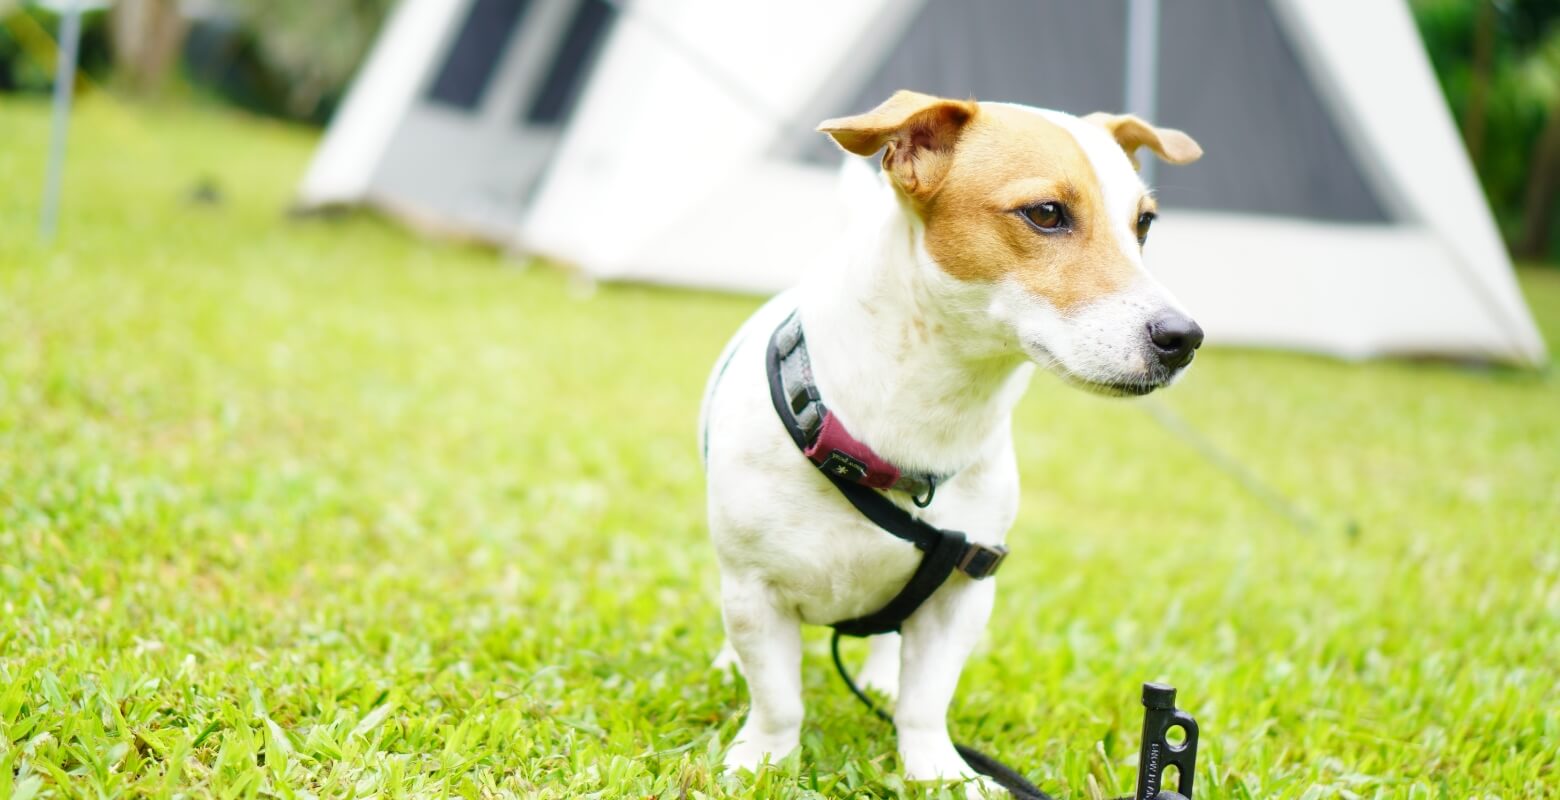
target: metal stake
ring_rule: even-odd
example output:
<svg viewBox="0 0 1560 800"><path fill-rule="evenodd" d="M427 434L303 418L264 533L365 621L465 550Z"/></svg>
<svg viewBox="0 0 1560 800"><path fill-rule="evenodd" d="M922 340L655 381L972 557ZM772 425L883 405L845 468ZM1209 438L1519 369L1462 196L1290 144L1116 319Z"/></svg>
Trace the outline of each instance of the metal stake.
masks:
<svg viewBox="0 0 1560 800"><path fill-rule="evenodd" d="M53 95L52 131L44 191L40 229L41 236L46 243L54 238L57 228L66 143L80 41L82 11L78 5L72 5L63 12Z"/></svg>

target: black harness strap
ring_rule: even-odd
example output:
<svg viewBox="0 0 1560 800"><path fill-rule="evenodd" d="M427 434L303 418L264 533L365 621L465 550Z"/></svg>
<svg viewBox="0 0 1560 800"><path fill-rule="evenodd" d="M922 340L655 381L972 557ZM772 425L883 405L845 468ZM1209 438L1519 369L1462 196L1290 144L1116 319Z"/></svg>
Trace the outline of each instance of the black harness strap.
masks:
<svg viewBox="0 0 1560 800"><path fill-rule="evenodd" d="M909 513L876 490L852 482L821 465L820 470L859 512L884 531L912 543L925 554L904 588L883 608L864 617L833 623L834 630L844 635L861 637L898 631L903 623L957 570L977 580L994 574L1007 553L1006 548L970 543L962 532L937 528ZM772 405L799 449L805 450L812 443L801 419L822 419L827 412L811 379L811 367L800 325L794 312L778 328L768 344L767 369ZM796 386L788 393L786 375L789 371Z"/></svg>

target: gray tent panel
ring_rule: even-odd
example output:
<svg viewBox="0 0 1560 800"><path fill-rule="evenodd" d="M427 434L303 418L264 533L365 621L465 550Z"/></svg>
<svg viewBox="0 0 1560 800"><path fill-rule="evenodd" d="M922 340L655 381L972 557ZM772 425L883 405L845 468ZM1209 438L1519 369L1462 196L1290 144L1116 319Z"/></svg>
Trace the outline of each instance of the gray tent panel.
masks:
<svg viewBox="0 0 1560 800"><path fill-rule="evenodd" d="M1159 170L1158 194L1169 204L1192 208L1292 216L1340 222L1384 222L1390 219L1297 57L1268 3L1248 0L1176 0L1163 6L1161 16L1157 123L1190 131L1204 147L1206 156L1193 167Z"/></svg>
<svg viewBox="0 0 1560 800"><path fill-rule="evenodd" d="M1073 0L986 0L976 3L956 3L928 0L908 25L900 41L889 47L885 61L865 75L860 89L847 95L849 101L817 112L817 120L869 110L901 88L942 96L1005 101L1050 108L1095 110L1120 107L1124 81L1125 5L1120 2L1077 2ZM840 152L808 125L798 127L807 132L800 152L810 162L833 163Z"/></svg>
<svg viewBox="0 0 1560 800"><path fill-rule="evenodd" d="M1078 2L1071 0L988 0L977 4L928 1L903 38L854 99L857 111L870 108L899 89L908 88L949 97L972 97L1063 109L1099 109L1119 106L1124 83L1125 5L1120 2Z"/></svg>
<svg viewBox="0 0 1560 800"><path fill-rule="evenodd" d="M550 68L529 106L524 119L525 123L535 125L558 125L566 120L583 85L583 79L601 44L610 30L616 17L616 9L603 0L579 0L564 36L558 46Z"/></svg>
<svg viewBox="0 0 1560 800"><path fill-rule="evenodd" d="M1266 0L1173 0L1161 11L1158 123L1187 130L1203 144L1207 155L1192 168L1159 169L1157 191L1166 205L1207 210L1293 216L1332 221L1381 222L1389 218L1312 85ZM927 1L879 67L868 72L848 102L818 111L816 119L865 111L903 87L945 96L1002 100L1080 113L1124 108L1126 3L1064 0L989 0L977 4ZM799 134L788 148L810 162L833 163L839 154L820 134Z"/></svg>

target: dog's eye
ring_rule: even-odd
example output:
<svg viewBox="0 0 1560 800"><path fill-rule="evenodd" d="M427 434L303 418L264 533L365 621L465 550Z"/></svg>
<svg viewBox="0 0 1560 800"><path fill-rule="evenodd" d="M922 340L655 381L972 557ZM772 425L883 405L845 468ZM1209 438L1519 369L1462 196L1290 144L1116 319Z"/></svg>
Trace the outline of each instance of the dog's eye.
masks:
<svg viewBox="0 0 1560 800"><path fill-rule="evenodd" d="M1139 217L1137 221L1137 237L1140 245L1145 244L1152 223L1156 218L1157 215L1153 212L1143 212Z"/></svg>
<svg viewBox="0 0 1560 800"><path fill-rule="evenodd" d="M1069 220L1065 209L1061 204L1054 202L1043 202L1020 210L1027 221L1042 232L1051 233L1063 231L1068 227Z"/></svg>

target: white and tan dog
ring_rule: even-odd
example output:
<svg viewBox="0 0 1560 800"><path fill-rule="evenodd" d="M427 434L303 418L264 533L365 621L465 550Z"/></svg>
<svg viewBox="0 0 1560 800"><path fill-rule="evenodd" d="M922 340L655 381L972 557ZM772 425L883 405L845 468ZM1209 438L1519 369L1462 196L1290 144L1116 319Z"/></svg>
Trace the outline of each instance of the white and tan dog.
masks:
<svg viewBox="0 0 1560 800"><path fill-rule="evenodd" d="M1141 251L1156 205L1135 170L1135 150L1144 146L1172 164L1194 161L1202 151L1189 136L1126 116L1078 116L1015 105L953 100L902 91L868 114L826 121L819 127L849 153L865 156L884 150L882 178L857 180L847 241L797 289L778 296L750 318L728 346L707 391L702 416L707 452L709 525L721 568L721 599L728 642L717 663L738 665L748 682L752 708L725 757L729 767L751 768L795 750L803 717L800 626L853 619L878 610L902 588L922 557L915 547L873 525L798 451L771 404L764 366L770 334L793 309L800 314L820 395L851 434L902 470L951 475L921 516L933 525L964 531L975 543L1000 544L1015 517L1019 486L1009 418L1037 363L1077 386L1106 394L1141 395L1172 382L1191 360L1203 332L1145 270ZM874 637L862 681L897 697L894 718L903 768L912 781L974 777L951 743L945 717L964 662L987 624L996 585L956 573L903 625L902 634ZM908 509L910 497L888 494Z"/></svg>

